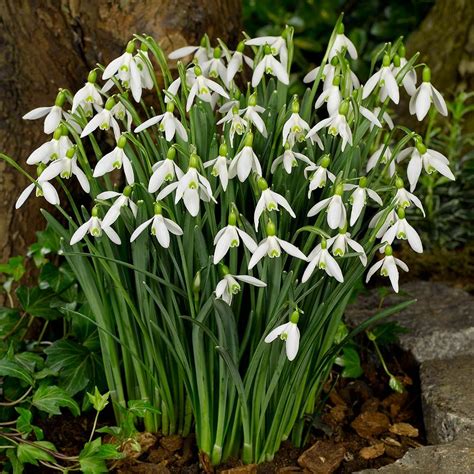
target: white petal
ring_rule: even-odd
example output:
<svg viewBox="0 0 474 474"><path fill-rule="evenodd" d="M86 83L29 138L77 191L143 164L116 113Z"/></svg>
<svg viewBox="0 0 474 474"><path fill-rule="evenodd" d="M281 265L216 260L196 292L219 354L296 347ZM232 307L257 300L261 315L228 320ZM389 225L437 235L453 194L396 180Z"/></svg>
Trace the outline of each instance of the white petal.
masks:
<svg viewBox="0 0 474 474"><path fill-rule="evenodd" d="M130 242L133 242L153 220L154 218L152 217L138 226L132 234L130 240Z"/></svg>
<svg viewBox="0 0 474 474"><path fill-rule="evenodd" d="M448 112L446 104L444 99L437 89L435 89L431 84L432 98L433 102L435 106L439 113L440 113L444 116L448 116Z"/></svg>
<svg viewBox="0 0 474 474"><path fill-rule="evenodd" d="M366 278L366 284L370 279L384 263L383 259L381 260L380 260L371 267L368 272Z"/></svg>
<svg viewBox="0 0 474 474"><path fill-rule="evenodd" d="M134 131L135 133L139 133L147 128L160 122L164 115L165 114L161 114L159 115L151 118L147 120L137 127Z"/></svg>
<svg viewBox="0 0 474 474"><path fill-rule="evenodd" d="M51 112L52 106L48 106L50 107L39 107L32 110L26 114L22 117L25 120L34 120L45 116Z"/></svg>
<svg viewBox="0 0 474 474"><path fill-rule="evenodd" d="M267 285L266 283L254 277L245 275L235 275L234 278L257 287L266 287Z"/></svg>
<svg viewBox="0 0 474 474"><path fill-rule="evenodd" d="M317 214L323 209L328 206L331 200L331 198L327 198L323 200L314 205L309 211L307 215L309 217L311 217Z"/></svg>
<svg viewBox="0 0 474 474"><path fill-rule="evenodd" d="M264 340L267 344L272 342L280 336L287 328L288 326L288 322L284 324L279 326L274 329L266 336Z"/></svg>
<svg viewBox="0 0 474 474"><path fill-rule="evenodd" d="M70 245L73 245L82 240L88 231L90 226L90 220L80 226L73 235L70 241Z"/></svg>
<svg viewBox="0 0 474 474"><path fill-rule="evenodd" d="M264 256L267 252L268 248L268 241L269 240L266 239L262 240L257 248L253 254L249 262L248 269L251 270Z"/></svg>
<svg viewBox="0 0 474 474"><path fill-rule="evenodd" d="M292 256L306 261L307 257L294 245L284 240L277 238L278 243L279 243L284 251L288 254Z"/></svg>
<svg viewBox="0 0 474 474"><path fill-rule="evenodd" d="M420 87L420 88L416 97L415 106L416 115L418 120L421 121L424 119L430 107L431 103L429 86L424 82Z"/></svg>
<svg viewBox="0 0 474 474"><path fill-rule="evenodd" d="M47 202L48 202L53 205L59 205L60 202L58 194L56 190L53 185L52 185L48 182L43 182L42 181L41 186L43 193L43 195Z"/></svg>
<svg viewBox="0 0 474 474"><path fill-rule="evenodd" d="M102 229L104 232L112 242L118 245L122 244L121 243L121 240L117 233L116 234L115 230L110 227L106 226L103 226Z"/></svg>
<svg viewBox="0 0 474 474"><path fill-rule="evenodd" d="M24 203L36 186L35 183L32 183L24 189L18 198L15 205L15 209L19 209Z"/></svg>
<svg viewBox="0 0 474 474"><path fill-rule="evenodd" d="M174 60L185 57L197 51L198 47L199 46L186 46L184 47L178 48L178 49L170 53L168 56L169 59Z"/></svg>
<svg viewBox="0 0 474 474"><path fill-rule="evenodd" d="M288 330L288 334L286 342L286 354L289 361L293 361L297 354L299 348L300 334L299 330L296 324L290 323L290 326Z"/></svg>

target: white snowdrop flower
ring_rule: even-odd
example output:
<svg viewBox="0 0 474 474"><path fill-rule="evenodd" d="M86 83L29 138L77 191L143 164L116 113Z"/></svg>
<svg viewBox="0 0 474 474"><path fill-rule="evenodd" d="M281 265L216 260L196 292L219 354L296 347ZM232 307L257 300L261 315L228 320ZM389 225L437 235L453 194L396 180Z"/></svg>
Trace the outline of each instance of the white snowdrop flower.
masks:
<svg viewBox="0 0 474 474"><path fill-rule="evenodd" d="M277 167L281 164L287 173L291 175L293 168L298 166L298 160L311 166L315 165L308 157L301 153L296 152L290 149L290 143L286 143L284 153L276 158L273 162L271 166L271 173L275 173Z"/></svg>
<svg viewBox="0 0 474 474"><path fill-rule="evenodd" d="M205 62L201 65L203 73L210 78L215 79L220 78L225 85L227 86L229 82L227 78L227 69L221 56L221 49L218 47L214 48L213 57Z"/></svg>
<svg viewBox="0 0 474 474"><path fill-rule="evenodd" d="M288 61L288 52L286 40L283 36L264 36L244 41L247 46L263 46L268 52L274 56L278 55L280 57L280 61L284 69L286 70Z"/></svg>
<svg viewBox="0 0 474 474"><path fill-rule="evenodd" d="M307 215L309 217L314 216L327 207L327 223L331 229L343 228L346 224L346 210L342 200L343 188L343 184L337 184L334 195L319 202L310 209Z"/></svg>
<svg viewBox="0 0 474 474"><path fill-rule="evenodd" d="M324 155L321 159L319 165L313 163L309 166L305 168L304 173L306 179L311 174L309 181L308 198L310 198L313 191L319 188L323 188L326 184L328 178L331 182L335 181L336 176L327 169L330 163L330 159L329 155Z"/></svg>
<svg viewBox="0 0 474 474"><path fill-rule="evenodd" d="M247 56L243 54L245 46L245 42L242 41L238 44L237 49L232 56L228 62L227 71L227 84L229 84L234 78L238 71L242 71L244 62L251 68L253 68L253 60Z"/></svg>
<svg viewBox="0 0 474 474"><path fill-rule="evenodd" d="M134 56L134 60L137 67L139 71L142 89L143 88L150 90L153 89L154 85L153 78L151 74L150 69L151 62L149 58L148 51L148 47L142 42L139 52Z"/></svg>
<svg viewBox="0 0 474 474"><path fill-rule="evenodd" d="M357 59L358 55L355 47L351 40L345 36L344 31L344 25L341 23L339 26L334 42L329 52L329 61L339 53L342 53L345 48L352 59Z"/></svg>
<svg viewBox="0 0 474 474"><path fill-rule="evenodd" d="M389 162L388 171L390 177L394 176L395 172L395 159L392 159L392 153L391 149L389 145L384 143L371 155L367 162L366 171L369 172L379 164L385 165Z"/></svg>
<svg viewBox="0 0 474 474"><path fill-rule="evenodd" d="M93 172L93 177L100 177L116 169L121 169L123 167L126 180L129 185L134 184L134 173L132 165L124 150L127 140L123 134L117 141L117 146L110 152L102 157L98 162Z"/></svg>
<svg viewBox="0 0 474 474"><path fill-rule="evenodd" d="M371 189L367 188L367 177L361 177L358 185L348 184L344 184L344 191L353 191L348 201L352 204L352 209L349 222L350 226L354 225L360 216L363 209L367 203L367 196L369 197L382 207L383 201L377 193Z"/></svg>
<svg viewBox="0 0 474 474"><path fill-rule="evenodd" d="M66 153L65 157L56 160L50 163L41 174L37 182L42 186L44 181L49 181L58 176L64 179L68 179L73 175L76 177L83 190L88 194L90 190L90 185L85 173L81 170L77 164L76 147L71 147Z"/></svg>
<svg viewBox="0 0 474 474"><path fill-rule="evenodd" d="M271 258L276 258L280 257L282 250L286 252L289 255L305 261L307 257L294 245L280 238L276 237L276 228L273 222L269 221L267 224L266 229L267 237L265 238L259 243L250 260L248 268L250 270L266 255Z"/></svg>
<svg viewBox="0 0 474 474"><path fill-rule="evenodd" d="M173 101L172 97L177 96L179 90L181 86L181 78L179 77L170 84L166 90L165 99L164 97L165 104ZM185 75L185 80L186 86L190 89L196 81L197 77L195 71L195 67L191 67L186 70Z"/></svg>
<svg viewBox="0 0 474 474"><path fill-rule="evenodd" d="M45 117L44 124L44 133L49 134L54 132L58 127L65 113L62 108L66 100L66 96L64 92L60 91L57 96L55 102L55 106L45 107L41 107L33 109L22 117L25 120L34 120L40 118Z"/></svg>
<svg viewBox="0 0 474 474"><path fill-rule="evenodd" d="M170 102L167 105L165 113L153 117L147 120L137 127L133 132L138 133L156 124L159 124L159 130L165 134L165 138L169 143L173 139L176 133L183 141L188 141L188 136L186 130L179 120L174 115L174 104Z"/></svg>
<svg viewBox="0 0 474 474"><path fill-rule="evenodd" d="M36 197L44 197L46 201L53 205L59 205L60 202L58 194L53 185L52 185L47 181L43 181L41 182L37 181L36 183L32 183L25 188L20 195L17 200L15 204L15 209L19 209L25 202L34 190ZM37 169L38 177L39 177L45 168L44 164L40 164Z"/></svg>
<svg viewBox="0 0 474 474"><path fill-rule="evenodd" d="M336 67L338 63L337 58L334 58L333 61L327 64L323 67L323 71L320 78L324 81L323 86L323 90L324 90L331 86L333 82L335 75L336 71ZM319 74L320 67L316 67L305 75L302 82L307 83L314 82Z"/></svg>
<svg viewBox="0 0 474 474"><path fill-rule="evenodd" d="M268 136L266 127L264 122L260 115L266 110L257 104L257 98L255 93L249 97L248 106L239 112L244 113L243 117L249 124L252 123L262 135L265 139Z"/></svg>
<svg viewBox="0 0 474 474"><path fill-rule="evenodd" d="M253 140L253 133L248 133L244 140L244 146L240 152L232 159L229 168L229 178L232 179L237 175L240 182L244 182L248 177L251 171L252 171L262 177L262 170L258 159L252 148Z"/></svg>
<svg viewBox="0 0 474 474"><path fill-rule="evenodd" d="M301 282L304 283L310 278L316 268L323 270L330 276L342 283L344 280L342 272L337 262L330 254L328 248L328 243L324 238L311 252L308 256L309 263L303 274Z"/></svg>
<svg viewBox="0 0 474 474"><path fill-rule="evenodd" d="M67 130L64 126L60 126L54 131L53 139L45 143L31 153L26 161L27 164L32 165L41 163L46 164L51 161L65 157L67 152L73 145L73 144L67 135Z"/></svg>
<svg viewBox="0 0 474 474"><path fill-rule="evenodd" d="M431 70L426 66L423 71L423 81L412 96L409 103L409 111L411 115L416 115L418 120L421 121L425 118L430 108L432 102L438 111L438 112L444 116L448 115L447 107L443 97L435 87L431 83Z"/></svg>
<svg viewBox="0 0 474 474"><path fill-rule="evenodd" d="M189 111L193 103L195 98L197 97L206 102L211 103L212 99L211 95L211 91L215 92L219 95L225 98L229 99L227 92L218 84L210 79L207 78L202 75L202 71L199 66L195 66L194 71L196 75L196 79L190 89L186 105L186 111Z"/></svg>
<svg viewBox="0 0 474 474"><path fill-rule="evenodd" d="M125 107L122 102L119 101L113 106L111 110L110 110L113 118L117 120L120 120L125 121L126 125L126 130L129 131L131 130L132 119L132 115L131 114Z"/></svg>
<svg viewBox="0 0 474 474"><path fill-rule="evenodd" d="M254 67L254 71L252 77L252 87L256 88L261 81L264 74L268 74L274 76L281 82L286 85L290 84L289 83L289 77L285 67L272 55L270 46L266 45L264 49L265 54L261 61Z"/></svg>
<svg viewBox="0 0 474 474"><path fill-rule="evenodd" d="M168 55L168 59L175 60L181 59L188 56L193 55L193 59L196 59L199 65L203 65L202 64L209 59L210 52L207 46L206 39L204 36L201 41L200 45L196 46L187 46L179 48L175 50Z"/></svg>
<svg viewBox="0 0 474 474"><path fill-rule="evenodd" d="M375 107L372 113L368 108L361 106L359 108L360 113L371 122L370 129L371 131L375 125L376 126L382 129L382 124L378 118L380 113L381 109L380 107ZM391 131L394 127L394 123L389 114L385 111L382 115L382 119L388 126Z"/></svg>
<svg viewBox="0 0 474 474"><path fill-rule="evenodd" d="M80 136L83 138L93 132L98 128L101 130L108 130L112 126L113 131L115 139L118 140L120 136L120 128L118 123L116 120L112 111L113 108L116 104L114 98L109 98L106 102L105 107L96 115L90 120L84 128Z"/></svg>
<svg viewBox="0 0 474 474"><path fill-rule="evenodd" d="M199 164L199 158L195 153L190 155L188 171L180 178L178 182L172 183L168 185L158 194L157 199L159 201L163 199L172 192L176 190L175 199L175 204L182 200L189 213L194 217L198 215L200 207L200 201L208 202L212 200L216 202L212 195L211 187L208 180L197 171Z"/></svg>
<svg viewBox="0 0 474 474"><path fill-rule="evenodd" d="M248 234L236 226L237 221L237 217L234 211L232 211L229 216L228 225L219 231L216 235L214 239L215 250L214 251L213 263L216 264L222 260L229 250L231 248L237 248L240 244L240 238L247 249L251 252L255 252L257 245L253 238Z"/></svg>
<svg viewBox="0 0 474 474"><path fill-rule="evenodd" d="M402 80L402 84L408 94L411 96L415 93L416 89L417 76L415 70L412 66L405 74ZM408 62L404 56L405 52L404 46L401 46L401 55L395 55L393 62L393 73L396 78L399 73L405 67Z"/></svg>
<svg viewBox="0 0 474 474"><path fill-rule="evenodd" d="M292 102L292 112L289 119L285 123L283 127L282 136L283 147L287 142L291 147L297 142L304 141L306 133L311 129L308 123L300 117L299 112L299 103L295 97Z"/></svg>
<svg viewBox="0 0 474 474"><path fill-rule="evenodd" d="M385 217L385 219L377 233L376 237L380 239L384 234L389 227L394 224L397 218L397 213L393 208ZM386 209L382 209L373 216L369 223L369 228L374 228L379 225L387 210Z"/></svg>
<svg viewBox="0 0 474 474"><path fill-rule="evenodd" d="M226 115L217 122L217 125L230 122L230 129L229 134L231 145L233 146L234 137L236 133L240 136L248 129L249 123L245 119L240 116L241 111L240 112L237 106L236 106L229 110Z"/></svg>
<svg viewBox="0 0 474 474"><path fill-rule="evenodd" d="M295 218L296 216L289 203L284 197L270 189L265 179L260 177L257 184L259 189L261 190L261 195L255 209L254 216L254 224L257 231L258 231L260 217L265 210L269 212L274 211L279 211L279 205L285 209L289 213L291 217Z"/></svg>
<svg viewBox="0 0 474 474"><path fill-rule="evenodd" d="M273 329L264 339L265 343L270 343L279 338L285 342L286 355L289 361L294 361L299 349L300 333L297 324L299 320L299 311L294 311L290 317L290 321Z"/></svg>
<svg viewBox="0 0 474 474"><path fill-rule="evenodd" d="M140 102L142 91L142 81L140 71L138 67L136 58L132 54L135 50L135 45L134 41L130 41L127 46L126 51L119 57L110 62L103 72L102 77L103 80L109 80L115 75L124 87L131 90L133 98L136 102Z"/></svg>
<svg viewBox="0 0 474 474"><path fill-rule="evenodd" d="M153 165L152 170L153 172L148 185L148 192L153 193L157 191L161 187L164 182L172 182L176 176L179 181L183 177L184 173L175 162L174 160L176 156L176 149L172 147L168 149L166 159L158 162Z"/></svg>
<svg viewBox="0 0 474 474"><path fill-rule="evenodd" d="M387 245L384 250L385 256L371 267L367 274L366 281L367 283L373 275L380 269L380 274L383 276L388 276L393 287L394 291L398 293L399 289L399 276L398 267L400 267L403 271L408 272L408 268L406 264L397 258L393 257L393 253L391 245Z"/></svg>
<svg viewBox="0 0 474 474"><path fill-rule="evenodd" d="M436 150L428 149L420 140L416 145L416 147L411 147L404 150L398 154L397 161L399 162L408 156L410 156L410 160L407 169L407 175L410 186L410 191L413 192L418 182L423 167L428 175L437 170L442 175L451 180L455 180L455 177L449 167L449 162L447 158Z"/></svg>
<svg viewBox="0 0 474 474"><path fill-rule="evenodd" d="M396 180L396 185L397 191L393 201L397 206L405 208L409 207L413 203L417 208L421 210L424 217L425 217L425 212L422 204L418 197L406 190L404 186L403 180L398 176Z"/></svg>
<svg viewBox="0 0 474 474"><path fill-rule="evenodd" d="M351 234L345 231L345 229L340 229L339 233L335 236L327 240L328 248L332 248L332 255L342 257L347 253L348 247L352 248L356 253L357 251L360 260L364 267L367 265L367 257L363 248L359 243L355 241L351 238Z"/></svg>
<svg viewBox="0 0 474 474"><path fill-rule="evenodd" d="M219 177L223 190L226 191L228 184L229 177L228 166L230 161L227 157L227 145L224 143L222 143L219 148L219 155L214 159L208 161L203 164L204 168L212 167L211 174L215 177Z"/></svg>
<svg viewBox="0 0 474 474"><path fill-rule="evenodd" d="M417 232L408 222L405 216L405 212L403 208L399 208L397 212L397 218L394 224L385 232L381 238L381 242L391 245L395 238L403 240L407 240L410 246L415 252L420 253L424 252L421 240ZM382 248L379 250L383 251Z"/></svg>
<svg viewBox="0 0 474 474"><path fill-rule="evenodd" d="M84 238L86 234L90 234L93 238L98 238L102 236L102 232L104 232L112 242L118 245L121 245L121 240L117 233L110 227L104 225L102 221L98 217L98 207L93 207L91 214L91 218L79 227L75 232L72 237L70 241L70 245L74 245Z"/></svg>
<svg viewBox="0 0 474 474"><path fill-rule="evenodd" d="M94 70L89 73L87 81L83 87L77 91L73 98L73 100L71 112L74 113L79 106L83 107L87 117L88 115L88 108L92 114L91 108L93 104L100 106L103 104L103 99L96 85L97 72Z"/></svg>
<svg viewBox="0 0 474 474"><path fill-rule="evenodd" d="M131 194L132 190L131 186L127 185L124 189L122 194L114 191L106 191L101 193L97 195L96 199L101 200L107 200L116 198L114 202L105 215L102 221L103 226L110 226L117 220L120 215L121 209L128 206L131 210L135 218L137 215L138 209L136 204L131 200Z"/></svg>
<svg viewBox="0 0 474 474"><path fill-rule="evenodd" d="M250 284L257 287L267 287L266 283L254 277L245 275L231 275L228 268L222 264L221 270L223 277L218 283L215 290L216 298L221 299L230 306L232 303L233 296L237 294L241 291L241 287L238 281Z"/></svg>
<svg viewBox="0 0 474 474"><path fill-rule="evenodd" d="M229 114L227 113L232 110L236 107L238 112L240 105L240 104L239 100L235 99L231 99L227 101L226 101L223 105L219 107L218 112L223 115Z"/></svg>
<svg viewBox="0 0 474 474"><path fill-rule="evenodd" d="M340 105L338 113L319 122L310 130L306 136L306 138L312 138L317 136L317 132L323 128L328 128L328 134L335 136L339 135L342 139L341 149L343 152L348 142L352 146L352 133L347 121L346 117L349 107L348 102L344 101Z"/></svg>
<svg viewBox="0 0 474 474"><path fill-rule="evenodd" d="M340 78L337 76L335 76L331 85L331 86L323 90L319 97L316 100L315 105L315 109L320 108L325 102L327 105L327 110L329 115L332 116L337 113L342 100L342 96L339 88L340 82Z"/></svg>
<svg viewBox="0 0 474 474"><path fill-rule="evenodd" d="M395 78L393 70L390 64L390 57L386 54L383 59L383 63L381 68L371 76L363 87L362 99L366 99L378 84L380 87L379 96L381 101L384 102L388 96L395 104L399 104L399 90L397 82Z"/></svg>
<svg viewBox="0 0 474 474"><path fill-rule="evenodd" d="M159 202L155 202L154 207L154 216L138 226L132 234L130 238L130 242L133 242L147 227L151 225L151 235L155 236L159 244L164 248L169 248L170 244L170 233L179 236L183 235L183 231L180 226L170 219L162 217L162 207Z"/></svg>

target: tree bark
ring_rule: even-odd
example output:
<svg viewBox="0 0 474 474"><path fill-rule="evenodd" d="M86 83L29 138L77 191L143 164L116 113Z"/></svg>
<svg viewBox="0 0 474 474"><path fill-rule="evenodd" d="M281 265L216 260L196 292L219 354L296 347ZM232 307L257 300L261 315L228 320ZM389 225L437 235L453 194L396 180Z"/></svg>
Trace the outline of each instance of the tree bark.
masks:
<svg viewBox="0 0 474 474"><path fill-rule="evenodd" d="M53 105L59 87L75 91L85 82L88 72L99 62L104 64L120 55L133 33L145 33L153 36L167 52L187 44L196 44L204 33L215 39L219 37L231 44L235 43L240 29L240 0L0 0L0 151L10 155L23 166L26 158L32 150L51 138L42 133L42 120L24 122L20 117L35 107ZM25 178L0 160L0 261L25 251L26 247L34 241L35 231L45 227L39 208L45 206L45 200L31 198L20 210L15 212L14 205L19 193L28 183Z"/></svg>

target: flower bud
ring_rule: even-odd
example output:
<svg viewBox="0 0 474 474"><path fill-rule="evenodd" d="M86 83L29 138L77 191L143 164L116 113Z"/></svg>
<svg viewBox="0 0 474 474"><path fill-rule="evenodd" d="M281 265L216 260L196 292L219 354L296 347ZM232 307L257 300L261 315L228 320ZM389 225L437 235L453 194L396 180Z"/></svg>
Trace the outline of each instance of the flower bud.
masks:
<svg viewBox="0 0 474 474"><path fill-rule="evenodd" d="M140 48L141 51L146 52L147 52L149 48L148 47L145 43L141 43Z"/></svg>
<svg viewBox="0 0 474 474"><path fill-rule="evenodd" d="M200 66L198 65L197 64L194 68L194 72L196 76L201 76L202 74L202 70Z"/></svg>
<svg viewBox="0 0 474 474"><path fill-rule="evenodd" d="M393 59L393 63L396 68L400 67L401 62L400 57L399 55L395 55Z"/></svg>
<svg viewBox="0 0 474 474"><path fill-rule="evenodd" d="M257 181L258 188L262 191L264 191L268 189L268 184L264 178L263 177L259 177Z"/></svg>
<svg viewBox="0 0 474 474"><path fill-rule="evenodd" d="M244 146L248 146L252 147L253 143L253 134L252 132L248 132L245 137L244 142Z"/></svg>
<svg viewBox="0 0 474 474"><path fill-rule="evenodd" d="M422 78L423 82L431 82L431 71L429 67L427 66L425 66L422 73Z"/></svg>
<svg viewBox="0 0 474 474"><path fill-rule="evenodd" d="M344 23L343 25L342 21L338 27L337 34L344 34L345 29L344 27Z"/></svg>
<svg viewBox="0 0 474 474"><path fill-rule="evenodd" d="M333 79L332 84L334 86L339 86L340 84L340 77L339 75L335 75Z"/></svg>
<svg viewBox="0 0 474 474"><path fill-rule="evenodd" d="M235 212L233 211L231 211L229 215L228 222L229 225L235 226L237 222L237 216Z"/></svg>
<svg viewBox="0 0 474 474"><path fill-rule="evenodd" d="M321 249L325 250L326 248L327 250L327 242L325 238L322 238L321 241Z"/></svg>
<svg viewBox="0 0 474 474"><path fill-rule="evenodd" d="M366 188L367 184L367 177L364 176L360 178L359 183L359 187L364 188Z"/></svg>
<svg viewBox="0 0 474 474"><path fill-rule="evenodd" d="M264 47L264 54L267 55L271 55L272 53L271 48L267 43Z"/></svg>
<svg viewBox="0 0 474 474"><path fill-rule="evenodd" d="M417 141L416 146L418 152L422 155L423 155L427 152L427 148L422 141Z"/></svg>
<svg viewBox="0 0 474 474"><path fill-rule="evenodd" d="M290 322L294 324L297 324L299 320L299 311L295 310L291 315L290 318Z"/></svg>
<svg viewBox="0 0 474 474"><path fill-rule="evenodd" d="M174 159L176 156L176 149L174 147L170 147L167 152L167 159L174 160Z"/></svg>
<svg viewBox="0 0 474 474"><path fill-rule="evenodd" d="M214 48L214 50L213 55L214 59L219 59L221 56L221 49L218 47Z"/></svg>
<svg viewBox="0 0 474 474"><path fill-rule="evenodd" d="M157 215L161 215L162 213L162 207L160 203L159 202L155 202L154 205L154 214Z"/></svg>
<svg viewBox="0 0 474 474"><path fill-rule="evenodd" d="M224 157L228 155L227 154L228 152L226 143L221 143L221 145L219 147L219 155Z"/></svg>
<svg viewBox="0 0 474 474"><path fill-rule="evenodd" d="M118 140L117 145L118 147L122 149L126 146L127 140L127 138L123 135L121 135Z"/></svg>
<svg viewBox="0 0 474 474"><path fill-rule="evenodd" d="M123 189L123 195L126 197L130 197L130 196L132 192L132 187L128 185Z"/></svg>
<svg viewBox="0 0 474 474"><path fill-rule="evenodd" d="M94 206L92 209L91 214L92 217L98 217L98 206Z"/></svg>
<svg viewBox="0 0 474 474"><path fill-rule="evenodd" d="M73 146L67 150L66 155L67 158L72 159L74 156L76 152L76 148L77 147Z"/></svg>
<svg viewBox="0 0 474 474"><path fill-rule="evenodd" d="M339 107L339 114L342 115L346 116L349 110L349 101L346 99L342 101Z"/></svg>
<svg viewBox="0 0 474 474"><path fill-rule="evenodd" d="M46 164L42 163L40 163L37 167L36 172L37 170L37 176L39 177L46 167L47 167Z"/></svg>
<svg viewBox="0 0 474 474"><path fill-rule="evenodd" d="M195 276L193 280L193 293L199 293L201 285L201 276L200 271L198 271Z"/></svg>
<svg viewBox="0 0 474 474"><path fill-rule="evenodd" d="M200 46L202 47L206 47L206 37L205 35L201 38L200 42Z"/></svg>
<svg viewBox="0 0 474 474"><path fill-rule="evenodd" d="M196 153L192 153L190 156L189 161L189 168L198 168L199 164L199 157Z"/></svg>
<svg viewBox="0 0 474 474"><path fill-rule="evenodd" d="M343 234L342 235L346 234L347 230L347 222L344 226L339 228L339 234Z"/></svg>
<svg viewBox="0 0 474 474"><path fill-rule="evenodd" d="M236 51L240 53L243 53L245 47L245 43L246 42L242 41L237 45L237 47Z"/></svg>
<svg viewBox="0 0 474 474"><path fill-rule="evenodd" d="M400 57L401 58L405 58L406 54L406 49L403 43L401 43L398 50L398 54Z"/></svg>
<svg viewBox="0 0 474 474"><path fill-rule="evenodd" d="M402 179L403 178L397 177L395 181L395 187L396 185L397 189L401 189L404 188L404 183Z"/></svg>
<svg viewBox="0 0 474 474"><path fill-rule="evenodd" d="M391 256L393 255L393 251L391 246L390 245L386 245L384 250L385 256Z"/></svg>
<svg viewBox="0 0 474 474"><path fill-rule="evenodd" d="M257 104L257 95L258 94L254 93L252 94L251 94L248 100L248 106L253 107L255 107Z"/></svg>
<svg viewBox="0 0 474 474"><path fill-rule="evenodd" d="M300 105L298 100L298 96L296 95L294 95L291 107L292 113L299 113L300 107Z"/></svg>
<svg viewBox="0 0 474 474"><path fill-rule="evenodd" d="M106 102L105 105L105 109L109 111L116 105L115 99L113 97L109 97Z"/></svg>
<svg viewBox="0 0 474 474"><path fill-rule="evenodd" d="M333 194L337 195L342 196L344 191L343 184L341 183L336 186L335 193Z"/></svg>
<svg viewBox="0 0 474 474"><path fill-rule="evenodd" d="M389 67L390 65L390 56L387 54L385 54L383 58L383 67Z"/></svg>
<svg viewBox="0 0 474 474"><path fill-rule="evenodd" d="M337 67L339 60L338 62L338 58L339 57L335 56L331 59L331 65L335 67L336 65Z"/></svg>
<svg viewBox="0 0 474 474"><path fill-rule="evenodd" d="M59 140L59 139L62 135L62 125L58 126L54 132L53 137L54 140Z"/></svg>
<svg viewBox="0 0 474 474"><path fill-rule="evenodd" d="M66 96L64 92L64 91L61 90L57 95L55 101L55 106L57 106L62 107L64 104L66 100Z"/></svg>
<svg viewBox="0 0 474 474"><path fill-rule="evenodd" d="M94 84L96 82L97 78L97 73L95 69L89 72L87 80L88 82Z"/></svg>
<svg viewBox="0 0 474 474"><path fill-rule="evenodd" d="M134 52L135 48L135 43L132 39L132 41L129 41L126 48L126 52L130 54L132 54Z"/></svg>
<svg viewBox="0 0 474 474"><path fill-rule="evenodd" d="M323 168L327 168L330 164L331 160L329 155L327 154L321 158L321 160L320 164Z"/></svg>
<svg viewBox="0 0 474 474"><path fill-rule="evenodd" d="M175 106L173 102L168 102L166 107L166 111L172 113L174 112Z"/></svg>
<svg viewBox="0 0 474 474"><path fill-rule="evenodd" d="M267 236L275 236L276 234L276 227L273 221L269 220L266 226L266 230Z"/></svg>
<svg viewBox="0 0 474 474"><path fill-rule="evenodd" d="M219 267L220 272L222 276L223 277L231 273L229 269L226 265L222 264L220 264Z"/></svg>
<svg viewBox="0 0 474 474"><path fill-rule="evenodd" d="M403 207L399 207L397 211L398 218L400 219L404 219L405 217L405 211Z"/></svg>

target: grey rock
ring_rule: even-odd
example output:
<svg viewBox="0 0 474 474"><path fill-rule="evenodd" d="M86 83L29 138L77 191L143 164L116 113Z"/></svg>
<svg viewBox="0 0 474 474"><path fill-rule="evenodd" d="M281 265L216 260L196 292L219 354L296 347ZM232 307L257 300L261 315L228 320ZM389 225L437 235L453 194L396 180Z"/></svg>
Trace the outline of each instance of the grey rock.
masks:
<svg viewBox="0 0 474 474"><path fill-rule="evenodd" d="M472 356L465 355L443 360L437 360L427 361L421 364L420 371L423 413L428 442L433 444L450 442L470 435L474 440L474 369Z"/></svg>
<svg viewBox="0 0 474 474"><path fill-rule="evenodd" d="M410 449L402 458L391 464L378 469L368 469L359 471L359 474L376 474L380 473L385 474L413 473L426 474L470 474L474 473L474 444L470 441L464 441L432 446L426 446L414 449Z"/></svg>
<svg viewBox="0 0 474 474"><path fill-rule="evenodd" d="M418 301L401 312L386 319L397 321L403 326L409 329L409 333L400 335L400 346L404 349L411 352L419 363L429 360L448 358L463 354L474 354L474 297L461 289L453 288L441 283L415 281L402 285L400 293L387 296L383 302L383 309L415 297ZM347 320L356 324L360 323L379 311L380 299L378 291L374 290L367 294L359 296L356 302L349 307L346 312Z"/></svg>

